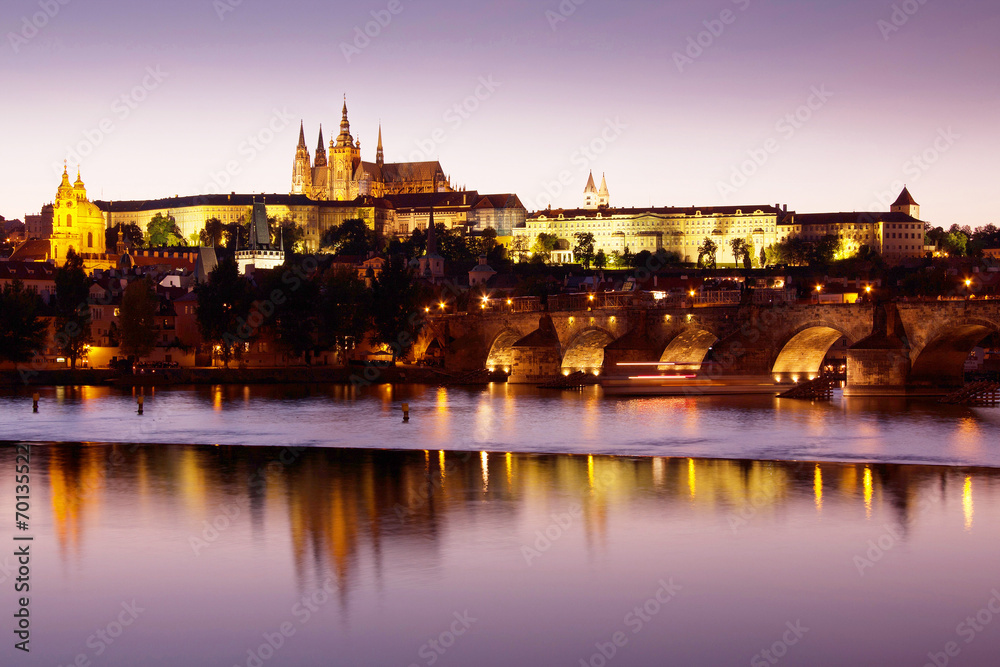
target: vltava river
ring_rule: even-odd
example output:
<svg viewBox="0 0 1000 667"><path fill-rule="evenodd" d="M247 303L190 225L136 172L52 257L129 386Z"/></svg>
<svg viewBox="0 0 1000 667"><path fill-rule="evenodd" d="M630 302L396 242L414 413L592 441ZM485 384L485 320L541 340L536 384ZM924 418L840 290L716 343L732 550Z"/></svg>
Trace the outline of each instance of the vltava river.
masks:
<svg viewBox="0 0 1000 667"><path fill-rule="evenodd" d="M0 497L8 515L0 539L0 580L6 629L0 665L240 666L415 665L924 665L945 659L953 665L993 665L1000 654L1000 482L996 412L901 402L776 403L770 399L603 399L597 392L549 393L495 386L488 389L374 388L358 393L334 387L177 389L147 393L144 416L136 415L132 393L109 389L53 389L44 393L37 416L24 394L0 398L3 440L31 440L31 654L13 650L15 446L0 446ZM411 422L403 425L398 405L411 404Z"/></svg>

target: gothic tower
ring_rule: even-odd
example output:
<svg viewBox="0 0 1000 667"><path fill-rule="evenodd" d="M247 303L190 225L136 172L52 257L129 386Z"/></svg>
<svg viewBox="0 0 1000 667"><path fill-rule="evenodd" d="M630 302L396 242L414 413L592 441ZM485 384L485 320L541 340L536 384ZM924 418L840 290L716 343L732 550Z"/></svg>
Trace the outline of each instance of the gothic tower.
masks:
<svg viewBox="0 0 1000 667"><path fill-rule="evenodd" d="M377 150L376 155L376 164L380 169L384 164L384 155L382 141L382 134L381 125L379 125L378 140Z"/></svg>
<svg viewBox="0 0 1000 667"><path fill-rule="evenodd" d="M291 194L311 194L312 176L309 151L306 146L304 136L304 128L300 120L300 134L293 165L293 174L292 179Z"/></svg>
<svg viewBox="0 0 1000 667"><path fill-rule="evenodd" d="M355 143L350 131L346 101L345 97L342 113L340 132L335 143L331 141L330 157L331 165L330 184L329 182L330 199L342 201L351 200L357 196L357 187L353 180L356 169L360 162L360 145Z"/></svg>
<svg viewBox="0 0 1000 667"><path fill-rule="evenodd" d="M599 194L591 171L584 193L584 209L597 209L599 205Z"/></svg>
<svg viewBox="0 0 1000 667"><path fill-rule="evenodd" d="M314 166L317 167L323 167L327 166L327 157L326 150L324 146L322 127L320 123L318 143L316 150Z"/></svg>

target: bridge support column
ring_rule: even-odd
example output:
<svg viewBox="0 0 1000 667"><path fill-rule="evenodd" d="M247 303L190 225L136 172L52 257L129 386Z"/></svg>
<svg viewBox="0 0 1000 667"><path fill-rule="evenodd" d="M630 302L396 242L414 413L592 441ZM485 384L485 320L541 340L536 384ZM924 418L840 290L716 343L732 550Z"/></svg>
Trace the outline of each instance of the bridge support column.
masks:
<svg viewBox="0 0 1000 667"><path fill-rule="evenodd" d="M508 384L537 384L550 381L561 376L562 354L559 339L551 318L547 313L540 318L538 329L513 344L512 350L513 358Z"/></svg>
<svg viewBox="0 0 1000 667"><path fill-rule="evenodd" d="M909 352L903 347L876 349L852 348L847 351L847 381L844 391L844 396L892 396L905 395L907 391L906 387L910 369Z"/></svg>

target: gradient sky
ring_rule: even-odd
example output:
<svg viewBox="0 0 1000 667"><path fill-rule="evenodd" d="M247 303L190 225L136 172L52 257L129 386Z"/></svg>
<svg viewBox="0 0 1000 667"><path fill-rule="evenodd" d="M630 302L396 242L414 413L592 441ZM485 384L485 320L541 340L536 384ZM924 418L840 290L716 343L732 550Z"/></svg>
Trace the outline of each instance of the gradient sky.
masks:
<svg viewBox="0 0 1000 667"><path fill-rule="evenodd" d="M165 3L53 0L7 0L1 24L0 77L4 100L0 133L0 215L17 219L54 199L63 160L82 143L81 167L92 199L144 199L211 191L288 192L299 118L304 119L311 153L322 121L327 141L337 132L343 95L347 95L353 134L362 140L362 158L373 161L378 122L382 121L386 160L439 159L456 184L486 192L516 192L530 210L552 201L557 206L578 206L589 168L607 175L613 206L785 203L797 211L886 210L904 181L922 207L922 218L939 225L999 223L996 155L1000 142L1000 8L994 0L909 0L893 25L893 3L861 1L747 0L640 2L628 0L563 0L564 17L558 1L514 0L491 4L422 0L393 0L399 13L349 61L342 50L390 1L333 4L310 0L181 0ZM745 160L769 146L776 149L734 193L720 190ZM464 119L453 111L489 78L499 83ZM814 88L832 93L796 125L778 123L807 103ZM34 35L23 27L48 2L59 11ZM707 48L680 69L674 61L700 34ZM611 121L620 125L605 145L599 139ZM579 148L592 144L602 151L588 159ZM727 9L730 24L712 24ZM719 33L709 40L705 21ZM925 153L932 165L912 161ZM158 83L147 72L163 72Z"/></svg>

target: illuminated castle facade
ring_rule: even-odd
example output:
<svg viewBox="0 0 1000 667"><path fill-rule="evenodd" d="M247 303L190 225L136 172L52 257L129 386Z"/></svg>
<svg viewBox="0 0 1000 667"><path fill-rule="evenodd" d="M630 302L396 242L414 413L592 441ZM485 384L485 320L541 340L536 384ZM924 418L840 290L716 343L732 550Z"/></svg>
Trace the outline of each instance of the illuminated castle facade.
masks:
<svg viewBox="0 0 1000 667"><path fill-rule="evenodd" d="M380 127L375 162L368 162L361 160L361 142L351 136L346 100L343 107L339 136L329 142L329 154L325 146L321 126L315 155L312 159L305 142L304 127L300 125L300 135L294 158L290 195L305 195L313 200L352 201L360 197L372 197L379 198L391 195L418 193L453 192L450 180L444 173L438 161L395 163L385 163Z"/></svg>

